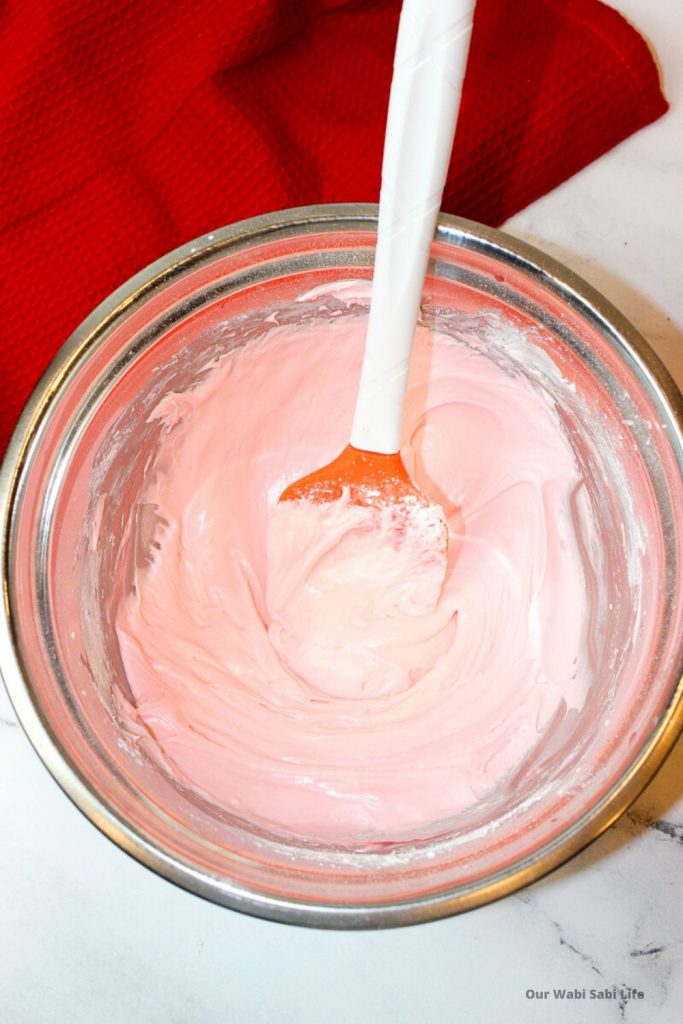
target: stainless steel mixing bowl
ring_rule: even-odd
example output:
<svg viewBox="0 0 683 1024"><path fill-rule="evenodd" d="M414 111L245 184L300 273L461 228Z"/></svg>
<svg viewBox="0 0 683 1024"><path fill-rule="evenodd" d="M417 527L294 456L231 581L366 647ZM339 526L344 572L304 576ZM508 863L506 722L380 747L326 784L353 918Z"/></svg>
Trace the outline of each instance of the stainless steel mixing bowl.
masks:
<svg viewBox="0 0 683 1024"><path fill-rule="evenodd" d="M592 639L600 669L586 705L525 764L498 799L452 821L436 823L431 834L363 849L333 849L269 834L184 790L148 761L122 732L110 706L113 688L127 688L112 623L112 610L126 585L127 523L156 436L146 414L165 390L190 388L208 358L255 335L274 308L292 318L325 313L294 298L315 285L371 275L376 207L350 205L295 209L242 222L184 246L146 269L104 302L69 339L37 387L14 434L0 477L1 554L4 601L0 624L0 667L19 718L40 756L68 795L103 832L150 869L200 895L239 910L283 921L329 927L377 927L421 921L476 907L525 885L575 854L622 813L656 771L680 731L683 648L683 416L679 391L641 337L602 297L557 262L502 233L455 218L441 217L425 294L424 319L456 334L464 317L496 315L514 324L529 340L526 349L489 351L510 373L525 373L553 399L585 477L600 535ZM98 503L104 490L117 500Z"/></svg>

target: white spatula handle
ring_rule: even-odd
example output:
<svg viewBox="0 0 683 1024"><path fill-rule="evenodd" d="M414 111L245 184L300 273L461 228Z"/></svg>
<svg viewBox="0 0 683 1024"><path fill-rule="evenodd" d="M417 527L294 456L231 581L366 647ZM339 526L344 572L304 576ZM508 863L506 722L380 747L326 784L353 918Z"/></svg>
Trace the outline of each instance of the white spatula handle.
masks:
<svg viewBox="0 0 683 1024"><path fill-rule="evenodd" d="M471 32L474 0L404 0L398 33L383 160L377 247L365 354L351 437L353 447L388 454L399 451L408 368L426 270L451 152Z"/></svg>

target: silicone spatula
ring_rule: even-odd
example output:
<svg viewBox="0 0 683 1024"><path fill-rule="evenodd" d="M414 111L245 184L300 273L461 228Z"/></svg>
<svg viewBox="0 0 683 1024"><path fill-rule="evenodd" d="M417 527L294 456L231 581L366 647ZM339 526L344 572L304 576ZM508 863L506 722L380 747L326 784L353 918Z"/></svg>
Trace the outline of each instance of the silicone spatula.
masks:
<svg viewBox="0 0 683 1024"><path fill-rule="evenodd" d="M400 503L408 508L432 503L411 482L399 450L409 364L430 251L450 159L472 25L474 0L404 0L399 24L384 149L376 253L364 359L349 445L333 462L287 486L280 500L305 499L317 502L336 500L347 490L353 504L373 506Z"/></svg>

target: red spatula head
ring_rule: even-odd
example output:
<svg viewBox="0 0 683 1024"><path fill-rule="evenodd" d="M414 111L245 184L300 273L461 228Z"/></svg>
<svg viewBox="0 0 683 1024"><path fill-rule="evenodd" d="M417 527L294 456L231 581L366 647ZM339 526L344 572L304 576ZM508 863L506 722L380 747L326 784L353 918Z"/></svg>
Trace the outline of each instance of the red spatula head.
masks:
<svg viewBox="0 0 683 1024"><path fill-rule="evenodd" d="M315 502L328 502L340 499L346 490L352 503L365 506L384 506L412 498L421 504L427 505L431 504L411 481L399 453L383 454L358 449L348 445L337 458L330 463L288 486L279 500L303 499Z"/></svg>

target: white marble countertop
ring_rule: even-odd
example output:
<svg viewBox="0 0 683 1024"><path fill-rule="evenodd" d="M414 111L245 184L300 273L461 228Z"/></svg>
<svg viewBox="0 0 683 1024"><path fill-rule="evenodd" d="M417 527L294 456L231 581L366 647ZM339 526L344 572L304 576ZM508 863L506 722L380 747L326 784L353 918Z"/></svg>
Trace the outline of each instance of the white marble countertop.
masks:
<svg viewBox="0 0 683 1024"><path fill-rule="evenodd" d="M202 901L159 878L122 853L78 812L43 768L18 725L4 690L0 688L0 1017L2 1024L393 1024L489 1024L494 1021L554 1024L664 1024L683 1019L683 743L630 811L586 851L542 881L491 906L441 922L385 932L318 932L252 919ZM678 0L621 0L616 5L651 39L661 63L671 111L508 223L507 229L567 263L606 294L643 332L683 385L683 9ZM586 1000L555 998L554 989L586 990ZM612 998L590 999L590 989L613 992ZM624 999L626 989L644 994Z"/></svg>

